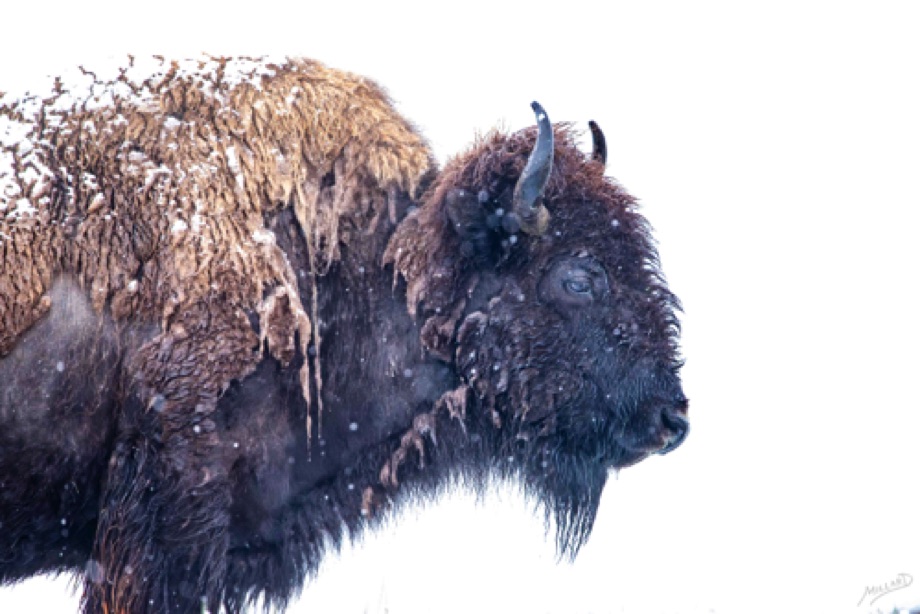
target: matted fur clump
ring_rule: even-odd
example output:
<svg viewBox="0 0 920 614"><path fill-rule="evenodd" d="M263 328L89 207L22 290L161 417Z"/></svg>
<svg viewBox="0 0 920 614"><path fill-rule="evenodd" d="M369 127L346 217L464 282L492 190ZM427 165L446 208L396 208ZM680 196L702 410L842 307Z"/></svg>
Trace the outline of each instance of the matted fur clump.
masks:
<svg viewBox="0 0 920 614"><path fill-rule="evenodd" d="M311 275L322 274L338 257L343 225L372 234L383 219L395 224L396 191L412 194L433 162L425 142L392 107L385 93L374 82L306 60L268 61L220 58L176 62L158 58L141 66L133 57L105 76L83 69L73 85L58 79L50 91L0 103L0 255L6 271L0 290L0 357L10 351L17 338L49 310L52 276L72 273L90 293L95 311L110 310L113 319L133 318L155 322L162 332L141 351L137 363L154 389L174 356L166 347L181 344L205 322L220 321L221 340L207 350L214 368L209 382L194 381L195 394L212 401L232 378L242 377L259 361L258 336L243 312L255 310L261 315L258 329L273 355L285 363L292 359L295 333L304 353L313 336L309 312L316 306L301 304L295 273L265 227L264 216L279 208L292 208L311 251ZM306 391L308 367L305 363L302 378Z"/></svg>

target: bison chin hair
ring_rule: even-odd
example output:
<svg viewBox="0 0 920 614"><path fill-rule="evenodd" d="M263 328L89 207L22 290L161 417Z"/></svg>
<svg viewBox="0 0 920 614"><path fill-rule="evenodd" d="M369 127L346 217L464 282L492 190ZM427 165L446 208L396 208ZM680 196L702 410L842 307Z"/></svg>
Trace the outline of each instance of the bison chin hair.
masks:
<svg viewBox="0 0 920 614"><path fill-rule="evenodd" d="M554 461L554 471L537 478L541 483L533 485L541 492L547 526L554 528L557 551L561 558L573 560L590 536L596 517L602 493L608 474L607 469L594 462L569 455L564 455Z"/></svg>
<svg viewBox="0 0 920 614"><path fill-rule="evenodd" d="M624 440L624 416L619 415L598 401L605 397L597 387L586 384L580 394L541 420L529 421L522 415L503 437L499 450L515 450L509 455L497 454L500 459L507 455L503 464L518 469L511 477L522 480L528 492L538 500L543 510L548 531L554 533L558 555L564 559L573 560L591 535L605 484L611 472L637 463L652 453L651 449L629 447ZM627 398L614 398L622 413L630 415L638 413L638 406Z"/></svg>
<svg viewBox="0 0 920 614"><path fill-rule="evenodd" d="M498 454L501 477L522 483L527 494L533 498L544 515L547 532L555 537L557 553L560 559L573 560L590 537L600 503L602 493L612 466L609 459L631 457L631 453L615 445L613 450L600 450L586 454L584 450L574 450L565 436L557 432L534 436L520 436L530 429L525 429L513 435L515 451L506 458ZM507 449L509 444L506 440L501 447ZM594 440L601 447L601 439Z"/></svg>

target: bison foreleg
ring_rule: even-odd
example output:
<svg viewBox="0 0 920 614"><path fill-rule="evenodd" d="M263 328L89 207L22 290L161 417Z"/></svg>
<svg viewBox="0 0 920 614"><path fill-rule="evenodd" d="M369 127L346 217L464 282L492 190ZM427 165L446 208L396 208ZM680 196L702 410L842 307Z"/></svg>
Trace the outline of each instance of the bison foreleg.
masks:
<svg viewBox="0 0 920 614"><path fill-rule="evenodd" d="M216 300L201 302L175 316L167 330L144 345L130 360L131 370L138 374L132 398L140 399L135 412L126 412L109 470L95 546L99 578L88 577L85 611L104 614L218 611L224 595L229 537L231 494L226 461L214 415L220 395L233 378L243 379L258 360L258 341L241 312Z"/></svg>
<svg viewBox="0 0 920 614"><path fill-rule="evenodd" d="M209 604L216 610L222 595L226 562L229 497L226 483L215 481L204 484L191 484L186 474L176 471L165 454L145 437L120 440L111 462L100 514L93 560L87 567L84 595L84 612L96 614L172 612L187 613L206 611Z"/></svg>

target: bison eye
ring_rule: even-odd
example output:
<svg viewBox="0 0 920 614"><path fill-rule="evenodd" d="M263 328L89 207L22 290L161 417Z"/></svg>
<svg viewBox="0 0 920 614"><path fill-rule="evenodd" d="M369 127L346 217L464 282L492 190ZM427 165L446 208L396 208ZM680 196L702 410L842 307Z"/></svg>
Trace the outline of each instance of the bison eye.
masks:
<svg viewBox="0 0 920 614"><path fill-rule="evenodd" d="M568 279L563 282L563 287L568 293L576 295L590 295L592 291L592 286L590 280L586 278L577 278L575 279Z"/></svg>
<svg viewBox="0 0 920 614"><path fill-rule="evenodd" d="M593 258L582 256L572 256L559 259L550 266L540 283L540 297L545 301L552 304L565 311L574 308L586 306L594 301L602 298L609 290L606 273L603 267Z"/></svg>

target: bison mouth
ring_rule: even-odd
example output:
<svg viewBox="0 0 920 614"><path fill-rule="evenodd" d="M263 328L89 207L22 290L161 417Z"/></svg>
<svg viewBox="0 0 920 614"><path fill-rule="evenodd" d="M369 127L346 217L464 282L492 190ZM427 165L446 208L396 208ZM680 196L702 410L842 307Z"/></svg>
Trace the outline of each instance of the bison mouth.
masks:
<svg viewBox="0 0 920 614"><path fill-rule="evenodd" d="M662 421L668 433L665 444L657 453L661 455L667 454L673 451L681 445L685 440L689 433L689 422L686 415L687 407L687 402L685 398L681 407L665 410L662 414Z"/></svg>
<svg viewBox="0 0 920 614"><path fill-rule="evenodd" d="M619 469L633 465L654 454L665 455L677 449L686 439L689 433L689 422L687 416L688 401L680 395L671 401L656 399L638 406L619 431L615 430L610 435L614 442L610 463L612 468Z"/></svg>

